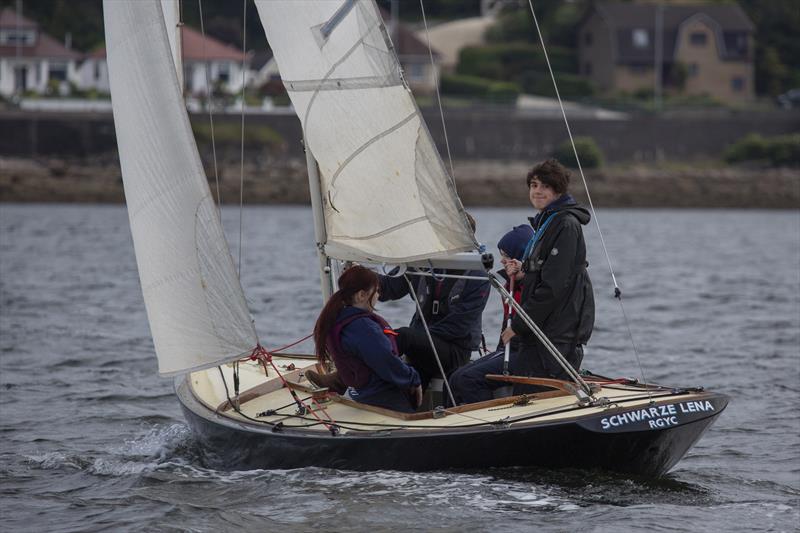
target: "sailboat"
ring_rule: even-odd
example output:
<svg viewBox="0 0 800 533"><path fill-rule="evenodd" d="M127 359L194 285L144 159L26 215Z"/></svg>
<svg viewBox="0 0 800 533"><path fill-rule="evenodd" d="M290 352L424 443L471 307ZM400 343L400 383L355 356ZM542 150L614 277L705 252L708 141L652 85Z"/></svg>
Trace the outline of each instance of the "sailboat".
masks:
<svg viewBox="0 0 800 533"><path fill-rule="evenodd" d="M361 470L388 469L419 470L508 466L586 467L658 476L672 468L727 406L726 396L696 388L675 388L573 373L573 381L537 380L549 391L448 408L437 407L408 414L361 404L310 384L303 372L317 363L312 356L266 351L260 344L191 131L180 87L180 57L173 32L175 17L170 0L103 1L113 109L127 205L143 294L161 376L174 376L175 391L190 427L218 465L230 468L290 468L313 466ZM258 12L303 129L323 297L330 296L341 261L397 266L409 273L430 274L434 268L477 270L491 278L492 257L475 241L456 191L404 79L389 35L374 1L256 0Z"/></svg>

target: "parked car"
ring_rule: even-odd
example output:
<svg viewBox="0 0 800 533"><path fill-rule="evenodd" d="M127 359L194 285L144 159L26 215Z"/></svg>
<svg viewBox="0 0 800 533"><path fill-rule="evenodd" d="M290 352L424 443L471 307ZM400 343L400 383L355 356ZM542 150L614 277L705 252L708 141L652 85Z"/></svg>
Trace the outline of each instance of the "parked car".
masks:
<svg viewBox="0 0 800 533"><path fill-rule="evenodd" d="M780 95L776 98L777 102L780 107L785 109L800 108L800 88L791 89L785 93Z"/></svg>

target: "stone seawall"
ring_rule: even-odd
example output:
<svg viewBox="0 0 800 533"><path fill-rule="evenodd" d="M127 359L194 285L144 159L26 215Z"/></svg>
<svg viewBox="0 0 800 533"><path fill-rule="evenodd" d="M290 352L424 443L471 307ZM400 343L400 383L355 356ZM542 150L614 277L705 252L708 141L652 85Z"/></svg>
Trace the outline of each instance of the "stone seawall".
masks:
<svg viewBox="0 0 800 533"><path fill-rule="evenodd" d="M586 172L586 176L594 205L606 207L705 207L800 208L800 169L709 168L668 170L639 165ZM81 202L116 203L125 201L119 166L116 156L82 159L40 158L0 158L0 202ZM458 192L466 206L528 206L525 176L530 164L525 161L460 160L454 163ZM310 200L304 160L291 157L264 157L259 160L248 160L244 167L244 194L246 203L306 203ZM239 203L240 168L238 160L225 158L219 166L220 193L223 203ZM574 172L571 189L580 200L586 201L580 176ZM210 186L216 197L216 184L212 161L206 159L205 164Z"/></svg>

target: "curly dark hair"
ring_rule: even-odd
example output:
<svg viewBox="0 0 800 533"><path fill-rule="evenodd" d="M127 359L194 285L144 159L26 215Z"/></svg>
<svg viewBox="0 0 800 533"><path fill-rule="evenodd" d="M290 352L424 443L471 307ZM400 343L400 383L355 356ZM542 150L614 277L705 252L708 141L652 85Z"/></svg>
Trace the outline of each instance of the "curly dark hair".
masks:
<svg viewBox="0 0 800 533"><path fill-rule="evenodd" d="M565 194L568 190L569 186L571 173L557 159L548 159L536 165L528 172L526 181L529 188L533 179L537 179L542 183L550 187L559 195Z"/></svg>

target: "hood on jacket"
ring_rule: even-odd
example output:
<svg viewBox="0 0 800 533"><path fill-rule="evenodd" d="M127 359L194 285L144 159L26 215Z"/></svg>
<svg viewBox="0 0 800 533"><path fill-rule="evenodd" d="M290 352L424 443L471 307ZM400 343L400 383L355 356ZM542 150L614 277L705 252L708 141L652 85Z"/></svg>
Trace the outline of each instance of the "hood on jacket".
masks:
<svg viewBox="0 0 800 533"><path fill-rule="evenodd" d="M529 217L529 221L534 228L537 228L540 221L552 213L561 212L566 212L571 214L583 225L588 224L591 219L591 215L588 209L578 204L570 194L565 194L552 202L543 210L534 217Z"/></svg>

